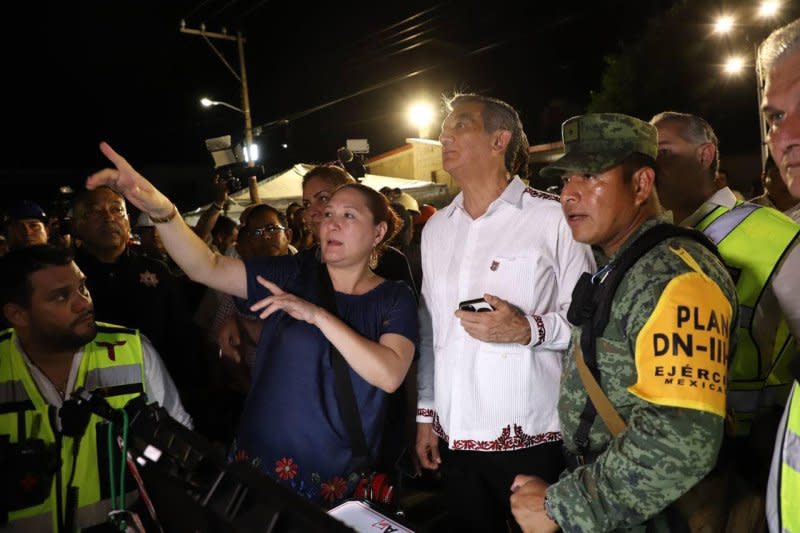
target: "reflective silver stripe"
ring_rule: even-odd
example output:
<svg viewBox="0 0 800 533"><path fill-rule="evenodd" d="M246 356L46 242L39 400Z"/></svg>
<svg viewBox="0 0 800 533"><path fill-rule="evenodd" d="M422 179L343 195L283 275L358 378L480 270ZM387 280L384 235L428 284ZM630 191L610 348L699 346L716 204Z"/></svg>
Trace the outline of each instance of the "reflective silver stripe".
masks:
<svg viewBox="0 0 800 533"><path fill-rule="evenodd" d="M789 451L790 453L784 455L783 463L794 470L800 473L800 435L787 428L784 449Z"/></svg>
<svg viewBox="0 0 800 533"><path fill-rule="evenodd" d="M143 382L141 365L135 364L123 365L93 369L86 373L85 388L89 390Z"/></svg>
<svg viewBox="0 0 800 533"><path fill-rule="evenodd" d="M726 237L742 222L751 214L762 206L746 202L736 206L717 218L703 230L703 233L717 245Z"/></svg>
<svg viewBox="0 0 800 533"><path fill-rule="evenodd" d="M738 413L754 413L758 411L759 407L777 406L784 405L790 388L790 384L782 385L770 386L763 389L753 390L728 390L727 399L728 408L733 410ZM736 386L733 382L729 387Z"/></svg>
<svg viewBox="0 0 800 533"><path fill-rule="evenodd" d="M2 526L2 530L4 533L8 531L21 532L48 532L52 531L54 521L50 511L29 517L12 520Z"/></svg>
<svg viewBox="0 0 800 533"><path fill-rule="evenodd" d="M110 499L106 499L90 505L83 506L78 508L76 514L76 524L78 528L85 528L107 522L109 513L112 509ZM125 502L125 507L128 508L135 502L139 492L135 490L126 493Z"/></svg>
<svg viewBox="0 0 800 533"><path fill-rule="evenodd" d="M22 381L17 380L13 381L0 382L0 403L9 403L26 401L31 400L26 390Z"/></svg>

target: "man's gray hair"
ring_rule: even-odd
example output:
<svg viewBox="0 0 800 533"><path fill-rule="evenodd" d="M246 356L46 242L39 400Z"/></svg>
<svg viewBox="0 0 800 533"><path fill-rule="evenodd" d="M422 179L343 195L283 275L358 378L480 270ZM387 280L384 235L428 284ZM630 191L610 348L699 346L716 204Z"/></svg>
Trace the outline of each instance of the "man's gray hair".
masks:
<svg viewBox="0 0 800 533"><path fill-rule="evenodd" d="M712 176L716 173L719 167L719 141L717 136L710 124L703 118L692 114L670 111L665 111L654 116L649 122L657 127L659 123L668 122L677 122L683 126L680 136L688 142L694 145L699 145L709 143L715 145L715 156L710 168Z"/></svg>
<svg viewBox="0 0 800 533"><path fill-rule="evenodd" d="M505 152L505 166L507 171L513 175L516 174L526 179L528 171L528 155L529 143L519 116L516 110L509 104L496 98L470 93L458 93L451 96L443 96L446 112L451 112L456 105L462 103L479 103L483 105L482 116L485 131L490 134L500 129L511 131L511 138Z"/></svg>
<svg viewBox="0 0 800 533"><path fill-rule="evenodd" d="M761 80L765 80L767 75L778 60L791 50L800 50L800 18L773 31L759 46L758 51L757 69Z"/></svg>

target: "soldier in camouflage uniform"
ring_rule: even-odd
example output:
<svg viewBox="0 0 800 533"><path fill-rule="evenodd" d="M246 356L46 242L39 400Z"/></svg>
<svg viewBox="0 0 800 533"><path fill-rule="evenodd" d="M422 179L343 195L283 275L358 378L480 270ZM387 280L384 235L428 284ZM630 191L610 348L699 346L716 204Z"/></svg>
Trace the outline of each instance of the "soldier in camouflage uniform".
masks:
<svg viewBox="0 0 800 533"><path fill-rule="evenodd" d="M511 508L523 531L578 531L643 530L649 524L657 530L669 530L664 510L707 475L713 469L723 435L726 367L731 330L737 311L735 288L726 270L711 251L691 237L671 237L657 244L628 269L614 294L607 326L595 341L600 386L628 427L614 438L598 416L588 430L588 443L580 457L575 437L588 396L576 367L575 351L581 337L581 328L575 327L564 364L559 401L559 413L565 448L572 457L572 467L552 486L532 476L518 475L512 486ZM576 241L593 245L600 270L591 281L601 285L619 257L649 228L672 221L664 214L654 189L657 130L646 122L621 114L590 114L572 118L561 126L566 155L541 171L544 176L561 176L564 184L560 202Z"/></svg>

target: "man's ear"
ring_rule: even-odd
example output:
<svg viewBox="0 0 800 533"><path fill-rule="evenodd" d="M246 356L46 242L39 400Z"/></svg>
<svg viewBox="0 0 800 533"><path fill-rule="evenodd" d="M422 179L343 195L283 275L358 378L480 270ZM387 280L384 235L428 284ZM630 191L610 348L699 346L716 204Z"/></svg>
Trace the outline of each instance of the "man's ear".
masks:
<svg viewBox="0 0 800 533"><path fill-rule="evenodd" d="M634 172L631 179L634 192L634 201L637 206L644 204L651 197L655 182L655 172L653 168L648 166L643 166Z"/></svg>
<svg viewBox="0 0 800 533"><path fill-rule="evenodd" d="M716 156L716 147L711 143L705 143L699 147L698 152L698 158L700 162L704 168L710 168L711 164L714 160Z"/></svg>
<svg viewBox="0 0 800 533"><path fill-rule="evenodd" d="M27 309L16 303L10 302L3 305L2 311L5 318L14 328L22 327L27 327L30 323L30 315Z"/></svg>
<svg viewBox="0 0 800 533"><path fill-rule="evenodd" d="M511 137L511 131L499 129L493 133L492 143L492 147L494 150L505 151L510 141Z"/></svg>

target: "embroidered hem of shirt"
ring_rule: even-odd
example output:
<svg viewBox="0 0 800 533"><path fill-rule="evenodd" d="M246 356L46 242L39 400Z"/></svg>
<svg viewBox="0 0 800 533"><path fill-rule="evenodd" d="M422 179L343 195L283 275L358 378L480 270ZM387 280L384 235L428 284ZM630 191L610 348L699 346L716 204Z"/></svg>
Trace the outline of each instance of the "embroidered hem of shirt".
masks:
<svg viewBox="0 0 800 533"><path fill-rule="evenodd" d="M504 451L524 449L546 443L559 441L563 439L560 432L549 432L536 435L526 435L520 426L513 424L513 437L511 433L511 425L506 426L502 429L501 434L497 439L491 441L469 440L455 440L449 447L454 450L469 451ZM438 414L434 414L433 431L450 445L450 438L440 425Z"/></svg>
<svg viewBox="0 0 800 533"><path fill-rule="evenodd" d="M545 328L543 320L541 316L537 315L532 315L533 320L535 321L537 326L537 330L538 340L534 346L539 346L544 342L545 338Z"/></svg>
<svg viewBox="0 0 800 533"><path fill-rule="evenodd" d="M417 416L432 417L434 416L434 411L435 410L431 409L418 408L417 411Z"/></svg>
<svg viewBox="0 0 800 533"><path fill-rule="evenodd" d="M560 197L556 195L535 189L531 187L525 187L524 193L528 193L531 197L560 202Z"/></svg>

